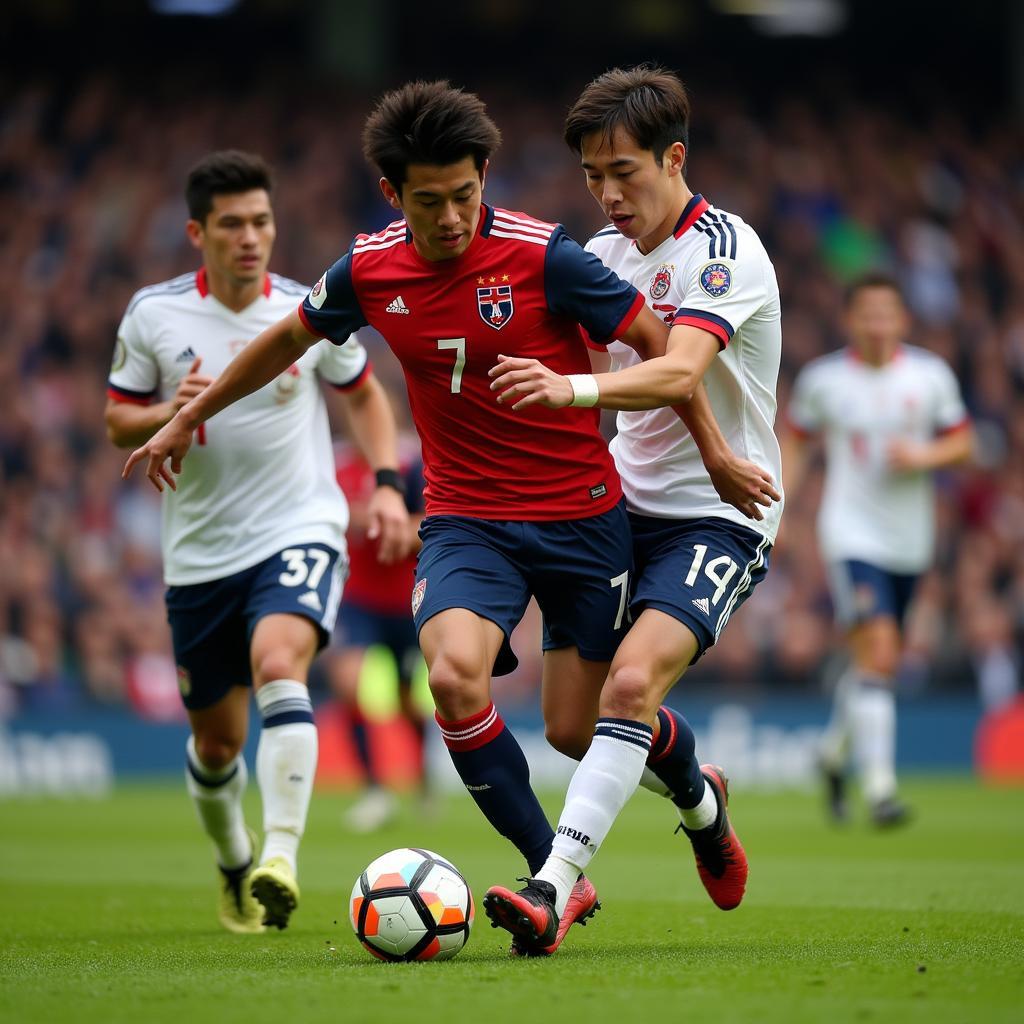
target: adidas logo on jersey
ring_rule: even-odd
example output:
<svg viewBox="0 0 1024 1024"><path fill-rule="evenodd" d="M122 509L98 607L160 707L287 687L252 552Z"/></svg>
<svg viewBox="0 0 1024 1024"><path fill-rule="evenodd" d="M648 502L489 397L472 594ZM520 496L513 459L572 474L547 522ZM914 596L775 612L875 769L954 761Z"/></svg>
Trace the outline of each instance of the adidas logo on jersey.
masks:
<svg viewBox="0 0 1024 1024"><path fill-rule="evenodd" d="M695 606L706 615L710 617L710 607L708 597L701 598L692 600L692 604Z"/></svg>
<svg viewBox="0 0 1024 1024"><path fill-rule="evenodd" d="M317 612L323 612L323 606L317 593L311 590L297 598L298 603L303 605Z"/></svg>
<svg viewBox="0 0 1024 1024"><path fill-rule="evenodd" d="M401 295L397 295L386 308L387 313L405 314L406 315L410 314L409 308L405 305Z"/></svg>
<svg viewBox="0 0 1024 1024"><path fill-rule="evenodd" d="M177 355L175 359L175 363L192 362L196 357L196 356L191 346L188 346Z"/></svg>

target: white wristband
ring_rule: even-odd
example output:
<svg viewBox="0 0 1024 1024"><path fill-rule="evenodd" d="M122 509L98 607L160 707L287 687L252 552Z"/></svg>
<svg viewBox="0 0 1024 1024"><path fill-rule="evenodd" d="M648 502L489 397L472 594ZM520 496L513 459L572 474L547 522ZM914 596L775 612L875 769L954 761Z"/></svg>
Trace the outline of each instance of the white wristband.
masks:
<svg viewBox="0 0 1024 1024"><path fill-rule="evenodd" d="M573 398L571 405L575 407L593 407L597 403L599 396L599 387L595 376L591 374L570 374L567 378L573 390Z"/></svg>

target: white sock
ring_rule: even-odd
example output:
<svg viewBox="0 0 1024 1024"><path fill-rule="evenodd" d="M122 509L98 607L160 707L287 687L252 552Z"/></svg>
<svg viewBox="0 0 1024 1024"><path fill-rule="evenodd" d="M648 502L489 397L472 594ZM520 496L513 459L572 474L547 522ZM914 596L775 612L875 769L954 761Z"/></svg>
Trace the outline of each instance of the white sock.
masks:
<svg viewBox="0 0 1024 1024"><path fill-rule="evenodd" d="M678 808L681 820L686 828L693 830L706 828L714 824L718 815L718 801L712 785L705 780L705 786L704 793L699 803L694 808Z"/></svg>
<svg viewBox="0 0 1024 1024"><path fill-rule="evenodd" d="M315 775L318 752L318 738L307 687L296 680L277 680L260 687L255 696L263 721L256 759L256 772L263 802L265 838L261 864L274 857L284 857L294 871L297 866L297 848L304 830Z"/></svg>
<svg viewBox="0 0 1024 1024"><path fill-rule="evenodd" d="M254 855L243 817L242 799L247 783L247 768L243 757L239 755L228 765L220 769L211 769L201 762L196 751L194 737L189 736L186 747L186 786L196 808L202 827L216 847L218 862L222 867L230 869L245 866Z"/></svg>
<svg viewBox="0 0 1024 1024"><path fill-rule="evenodd" d="M548 862L535 877L550 881L556 888L556 909L560 917L577 876L584 870L603 842L619 813L638 786L650 748L653 730L642 722L620 719L602 718L597 721L594 738L588 751L578 766L570 783ZM556 864L547 870L553 860L565 861L574 871Z"/></svg>
<svg viewBox="0 0 1024 1024"><path fill-rule="evenodd" d="M865 798L870 804L892 796L896 793L895 759L895 697L887 681L880 680L860 683L850 707L854 754Z"/></svg>
<svg viewBox="0 0 1024 1024"><path fill-rule="evenodd" d="M550 882L556 889L556 911L559 917L563 914L569 896L579 877L580 869L575 865L563 859L552 854L547 860L541 869L534 877Z"/></svg>
<svg viewBox="0 0 1024 1024"><path fill-rule="evenodd" d="M841 772L845 767L849 753L851 734L851 709L860 685L860 674L851 667L837 680L833 694L831 716L820 743L820 753L822 761L828 769Z"/></svg>

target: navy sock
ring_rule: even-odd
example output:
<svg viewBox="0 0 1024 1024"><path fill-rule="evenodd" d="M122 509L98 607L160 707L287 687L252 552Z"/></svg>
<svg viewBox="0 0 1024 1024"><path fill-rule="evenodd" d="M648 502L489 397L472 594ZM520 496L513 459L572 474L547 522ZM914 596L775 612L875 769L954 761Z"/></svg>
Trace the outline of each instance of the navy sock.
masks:
<svg viewBox="0 0 1024 1024"><path fill-rule="evenodd" d="M540 869L549 855L555 834L530 786L528 763L518 743L491 703L482 711L460 721L448 722L436 716L444 740L456 769L467 789L493 827L515 845L526 859L531 875Z"/></svg>
<svg viewBox="0 0 1024 1024"><path fill-rule="evenodd" d="M658 710L659 735L652 745L647 765L672 793L671 799L678 807L690 809L698 805L704 795L705 781L695 754L695 736L687 721L677 712L662 705Z"/></svg>
<svg viewBox="0 0 1024 1024"><path fill-rule="evenodd" d="M370 748L368 724L360 709L353 704L349 710L351 733L357 758L365 776L366 783L372 786L378 784L373 765Z"/></svg>

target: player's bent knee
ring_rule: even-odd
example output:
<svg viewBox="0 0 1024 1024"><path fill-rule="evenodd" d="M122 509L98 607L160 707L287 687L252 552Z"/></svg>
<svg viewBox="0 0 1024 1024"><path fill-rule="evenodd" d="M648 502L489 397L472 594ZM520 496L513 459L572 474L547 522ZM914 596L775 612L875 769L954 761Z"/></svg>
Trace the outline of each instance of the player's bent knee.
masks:
<svg viewBox="0 0 1024 1024"><path fill-rule="evenodd" d="M485 670L470 659L442 655L438 656L430 667L428 678L430 691L440 714L448 720L455 720L470 715L486 706L489 699L489 678Z"/></svg>
<svg viewBox="0 0 1024 1024"><path fill-rule="evenodd" d="M212 770L218 770L227 766L236 758L241 751L243 744L243 740L239 738L227 737L220 735L201 735L195 735L195 747L197 756L203 765Z"/></svg>
<svg viewBox="0 0 1024 1024"><path fill-rule="evenodd" d="M657 697L654 693L652 674L639 666L627 664L613 666L601 694L600 709L601 717L613 717L644 721L653 715L658 703Z"/></svg>

